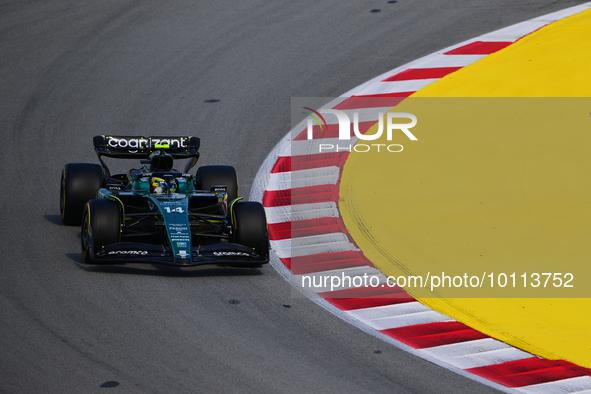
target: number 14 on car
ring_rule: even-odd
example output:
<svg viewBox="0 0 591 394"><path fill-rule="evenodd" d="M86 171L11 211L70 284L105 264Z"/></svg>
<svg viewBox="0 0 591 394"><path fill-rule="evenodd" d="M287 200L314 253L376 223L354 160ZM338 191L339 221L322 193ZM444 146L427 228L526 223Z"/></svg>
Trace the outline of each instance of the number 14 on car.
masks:
<svg viewBox="0 0 591 394"><path fill-rule="evenodd" d="M171 209L170 207L163 207L163 208L166 212L167 213L175 213L173 212L180 213L184 213L184 211L182 207L179 207Z"/></svg>

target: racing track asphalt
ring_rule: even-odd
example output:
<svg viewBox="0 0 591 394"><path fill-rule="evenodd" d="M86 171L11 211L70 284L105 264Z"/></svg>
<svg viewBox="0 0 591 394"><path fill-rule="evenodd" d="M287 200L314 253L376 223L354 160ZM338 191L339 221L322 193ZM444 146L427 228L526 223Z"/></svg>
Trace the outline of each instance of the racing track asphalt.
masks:
<svg viewBox="0 0 591 394"><path fill-rule="evenodd" d="M262 0L205 2L141 0L63 1L0 1L0 165L3 171L0 213L0 393L176 392L387 393L490 393L493 389L417 358L364 333L303 298L292 298L290 286L269 266L253 271L210 266L183 270L168 267L136 266L95 267L83 264L79 251L79 229L60 225L58 202L60 170L68 162L96 162L91 145L95 134L146 135L196 135L202 138L202 164L231 164L238 169L242 196L249 196L251 183L267 154L290 128L290 97L326 97L338 95L390 69L447 46L502 27L574 5L584 1L322 1L279 2Z"/></svg>

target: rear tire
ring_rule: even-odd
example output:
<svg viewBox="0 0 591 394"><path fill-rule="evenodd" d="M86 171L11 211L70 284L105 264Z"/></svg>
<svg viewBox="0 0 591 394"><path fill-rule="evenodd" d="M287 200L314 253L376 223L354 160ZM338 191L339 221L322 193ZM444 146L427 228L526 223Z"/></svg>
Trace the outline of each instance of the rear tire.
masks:
<svg viewBox="0 0 591 394"><path fill-rule="evenodd" d="M111 201L99 199L92 199L86 204L83 213L81 240L82 253L84 258L87 263L95 263L92 259L89 247L89 242L92 242L95 253L99 251L106 246L120 242L121 220L121 214L119 204Z"/></svg>
<svg viewBox="0 0 591 394"><path fill-rule="evenodd" d="M67 225L80 225L82 221L85 204L90 200L95 198L97 190L103 187L103 173L100 165L83 163L71 163L65 165L62 172L60 192L60 212L63 223Z"/></svg>
<svg viewBox="0 0 591 394"><path fill-rule="evenodd" d="M228 203L238 197L238 183L236 171L233 166L219 165L212 165L210 166L203 166L198 169L196 175L196 189L210 191L212 186L226 185L228 188Z"/></svg>
<svg viewBox="0 0 591 394"><path fill-rule="evenodd" d="M267 259L269 255L269 247L267 223L264 208L259 202L237 201L232 205L233 215L233 223L235 235L235 242L242 245L252 248L258 254L263 258Z"/></svg>

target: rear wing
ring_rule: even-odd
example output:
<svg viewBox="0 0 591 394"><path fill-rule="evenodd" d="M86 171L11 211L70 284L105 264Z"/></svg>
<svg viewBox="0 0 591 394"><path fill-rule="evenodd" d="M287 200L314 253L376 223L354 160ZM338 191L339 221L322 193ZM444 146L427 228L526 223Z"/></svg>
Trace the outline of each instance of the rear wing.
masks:
<svg viewBox="0 0 591 394"><path fill-rule="evenodd" d="M122 158L135 159L148 158L153 151L163 150L176 159L182 159L194 157L199 155L200 139L197 137L170 137L166 136L160 137L117 136L104 135L94 136L93 142L95 150L99 156L104 156L116 158Z"/></svg>
<svg viewBox="0 0 591 394"><path fill-rule="evenodd" d="M94 137L93 142L95 151L104 170L107 177L110 176L110 172L103 160L102 156L125 159L147 159L154 151L163 151L171 156L175 159L191 159L185 168L185 172L195 165L199 157L200 139L192 136L182 137L158 136L152 137L100 135Z"/></svg>

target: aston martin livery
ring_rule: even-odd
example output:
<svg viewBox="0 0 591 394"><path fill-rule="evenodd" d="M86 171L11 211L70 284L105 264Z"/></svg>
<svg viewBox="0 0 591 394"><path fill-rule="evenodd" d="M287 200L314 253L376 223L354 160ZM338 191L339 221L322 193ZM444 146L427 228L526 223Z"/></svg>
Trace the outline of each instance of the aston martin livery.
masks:
<svg viewBox="0 0 591 394"><path fill-rule="evenodd" d="M221 165L200 166L194 175L189 172L195 165L199 157L200 140L196 137L149 137L100 135L94 137L94 148L100 164L76 163L66 164L62 172L60 196L61 220L67 225L81 225L81 247L85 262L93 264L149 263L189 266L204 264L221 264L245 267L256 267L269 262L269 243L265 210L259 202L244 201L238 194L238 182L234 167ZM140 160L140 168L132 168L127 173L112 175L103 157ZM182 172L173 168L177 159L188 160Z"/></svg>

